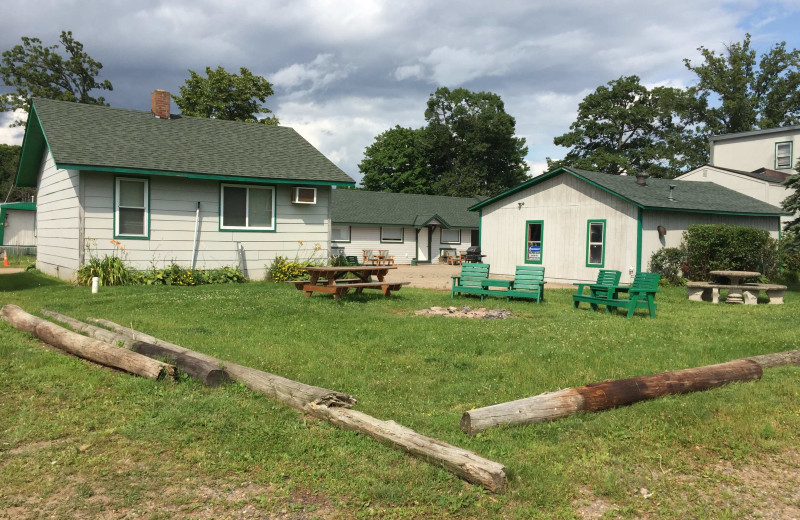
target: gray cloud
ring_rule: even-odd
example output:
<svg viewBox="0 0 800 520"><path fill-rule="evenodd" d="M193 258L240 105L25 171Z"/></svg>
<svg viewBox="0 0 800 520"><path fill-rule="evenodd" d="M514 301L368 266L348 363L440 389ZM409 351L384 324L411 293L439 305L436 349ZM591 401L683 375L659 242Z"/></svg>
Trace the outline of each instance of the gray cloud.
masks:
<svg viewBox="0 0 800 520"><path fill-rule="evenodd" d="M552 138L566 131L584 94L621 75L638 74L648 84L688 85L692 80L681 59L698 59L698 45L721 49L724 42L740 41L747 29L765 46L785 38L791 47L800 47L795 30L776 21L799 9L797 2L682 0L656 5L628 0L612 0L602 3L568 0L559 3L467 0L458 2L305 0L294 2L143 0L135 3L53 2L45 0L7 0L0 24L0 50L18 44L22 35L40 37L46 44L54 44L61 29L71 29L90 55L104 64L103 77L111 80L116 89L105 96L113 106L148 109L150 91L160 87L176 93L190 70L221 65L233 72L244 66L274 83L276 93L267 103L284 125L293 126L348 173L358 177L357 166L375 135L395 125L421 126L427 98L439 85L497 92L517 121L518 134L526 138L530 149L528 160L538 174L547 156L560 157L566 151L553 146ZM12 142L21 138L18 130L2 128L0 141Z"/></svg>

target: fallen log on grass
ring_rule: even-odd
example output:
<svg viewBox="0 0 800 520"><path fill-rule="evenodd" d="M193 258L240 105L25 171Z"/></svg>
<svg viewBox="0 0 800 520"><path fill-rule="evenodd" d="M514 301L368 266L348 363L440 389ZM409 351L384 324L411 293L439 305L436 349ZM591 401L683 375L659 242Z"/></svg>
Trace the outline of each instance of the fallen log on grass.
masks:
<svg viewBox="0 0 800 520"><path fill-rule="evenodd" d="M29 314L16 305L5 305L0 311L0 316L15 328L31 333L42 341L76 356L106 366L115 368L150 379L160 379L167 376L175 377L175 367L128 350L109 345L101 341L86 337L45 320Z"/></svg>
<svg viewBox="0 0 800 520"><path fill-rule="evenodd" d="M233 380L244 383L249 389L272 397L298 410L305 411L309 404L348 408L356 403L356 399L350 395L302 383L248 367L226 362L205 354L199 353L104 319L88 318L88 321L102 325L132 341L142 341L156 345L173 354L182 354L214 364L223 368Z"/></svg>
<svg viewBox="0 0 800 520"><path fill-rule="evenodd" d="M752 360L738 360L727 363L614 381L610 381L550 392L527 398L467 411L461 417L460 428L471 435L501 424L524 424L558 419L581 411L598 411L667 395L688 393L721 386L734 381L750 381L759 379L762 374L762 367Z"/></svg>
<svg viewBox="0 0 800 520"><path fill-rule="evenodd" d="M324 406L310 406L308 412L315 417L326 420L341 428L367 434L376 440L387 443L415 456L425 459L470 482L480 485L493 492L501 493L504 489L506 481L505 467L501 464L481 457L472 452L420 434L393 421L383 421L352 409L332 408Z"/></svg>
<svg viewBox="0 0 800 520"><path fill-rule="evenodd" d="M498 493L504 490L506 480L505 467L501 464L481 457L474 453L417 433L392 421L383 421L349 408L356 400L349 395L303 384L250 368L226 362L225 367L233 379L244 382L250 389L273 397L282 402L322 420L326 420L342 428L367 434L379 441L388 443L412 455L426 459L464 479ZM106 326L132 340L143 340L163 347L173 352L180 352L221 363L213 357L195 352L107 320L88 318L93 322Z"/></svg>
<svg viewBox="0 0 800 520"><path fill-rule="evenodd" d="M217 386L230 380L229 376L220 365L199 359L199 358L171 351L155 344L139 341L135 341L123 335L98 327L90 325L70 317L53 311L42 309L41 313L68 325L74 330L110 344L124 347L153 359L165 359L176 366L178 370L201 382L207 386Z"/></svg>

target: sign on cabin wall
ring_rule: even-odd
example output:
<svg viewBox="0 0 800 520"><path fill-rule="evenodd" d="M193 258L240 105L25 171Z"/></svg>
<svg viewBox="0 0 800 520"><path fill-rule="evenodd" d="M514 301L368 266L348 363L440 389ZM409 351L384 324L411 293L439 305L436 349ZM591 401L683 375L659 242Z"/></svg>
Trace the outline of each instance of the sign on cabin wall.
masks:
<svg viewBox="0 0 800 520"><path fill-rule="evenodd" d="M528 249L527 261L541 261L541 245L529 244Z"/></svg>

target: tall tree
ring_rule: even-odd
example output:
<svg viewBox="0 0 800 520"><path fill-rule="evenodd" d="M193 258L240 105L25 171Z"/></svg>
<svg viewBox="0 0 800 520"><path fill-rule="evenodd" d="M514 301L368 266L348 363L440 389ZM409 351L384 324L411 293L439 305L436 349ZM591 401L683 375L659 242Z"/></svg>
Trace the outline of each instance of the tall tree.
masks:
<svg viewBox="0 0 800 520"><path fill-rule="evenodd" d="M500 96L490 92L473 92L462 88L451 90L443 86L430 96L425 113L427 123L426 136L428 161L436 182L434 189L436 193L453 196L495 195L517 185L526 180L529 168L525 161L528 149L523 138L515 137L515 119L506 112Z"/></svg>
<svg viewBox="0 0 800 520"><path fill-rule="evenodd" d="M362 182L364 189L372 191L382 191L402 193L430 194L434 192L431 173L425 152L425 129L402 128L398 125L376 137L374 143L366 148L363 161L359 164L359 169L364 175Z"/></svg>
<svg viewBox="0 0 800 520"><path fill-rule="evenodd" d="M784 183L789 190L795 191L782 201L782 208L796 216L792 221L786 223L783 229L787 232L784 239L789 241L793 247L795 253L800 253L800 174L797 174L787 179ZM794 168L800 172L800 159Z"/></svg>
<svg viewBox="0 0 800 520"><path fill-rule="evenodd" d="M60 41L66 56L61 55L59 44L45 48L38 38L22 37L22 44L3 52L0 70L0 77L6 86L16 87L16 91L0 96L0 110L5 111L21 109L29 111L31 97L40 97L91 104L107 105L103 97L91 97L90 92L95 89L106 90L114 90L109 80L98 81L97 77L103 67L101 63L92 59L83 50L83 45L72 37L72 31L61 31ZM17 120L11 126L25 125L25 121Z"/></svg>
<svg viewBox="0 0 800 520"><path fill-rule="evenodd" d="M221 65L214 69L206 67L206 78L194 71L189 70L190 76L180 88L180 95L171 96L184 115L200 117L260 123L277 126L278 120L274 115L259 119L258 114L271 114L271 110L262 105L273 92L272 84L263 77L252 74L247 68L242 67L239 74L227 72Z"/></svg>
<svg viewBox="0 0 800 520"><path fill-rule="evenodd" d="M686 67L697 74L698 80L696 87L699 97L710 101L705 122L710 133L717 134L737 132L791 125L800 123L800 50L787 51L785 42L778 43L758 58L755 50L751 48L751 35L746 33L744 41L726 45L724 52L719 54L702 46L698 48L704 60L700 65L693 65L690 59L684 59Z"/></svg>
<svg viewBox="0 0 800 520"><path fill-rule="evenodd" d="M638 76L623 76L600 87L585 97L579 105L577 120L570 125L570 131L553 139L555 144L571 148L563 160L555 161L548 159L549 169L564 165L616 174L645 171L654 176L671 178L691 168L704 164L708 159L707 140L697 123L704 109L704 101L683 90L669 87L656 87L649 89L641 84Z"/></svg>
<svg viewBox="0 0 800 520"><path fill-rule="evenodd" d="M0 198L0 202L6 201L11 202L30 201L35 192L35 188L14 188L14 183L21 150L21 146L15 145L0 144Z"/></svg>

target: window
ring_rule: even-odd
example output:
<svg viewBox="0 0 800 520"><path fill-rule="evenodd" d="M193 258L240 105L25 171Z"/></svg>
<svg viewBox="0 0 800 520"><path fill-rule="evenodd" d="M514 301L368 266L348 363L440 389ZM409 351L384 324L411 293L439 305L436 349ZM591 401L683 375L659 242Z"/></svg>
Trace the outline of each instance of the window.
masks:
<svg viewBox="0 0 800 520"><path fill-rule="evenodd" d="M792 165L792 142L781 142L776 144L776 159L775 164L776 169L791 169Z"/></svg>
<svg viewBox="0 0 800 520"><path fill-rule="evenodd" d="M543 221L526 221L526 239L525 262L527 263L542 264L543 229Z"/></svg>
<svg viewBox="0 0 800 520"><path fill-rule="evenodd" d="M441 228L441 243L446 244L461 244L461 236L460 230L456 229L447 229Z"/></svg>
<svg viewBox="0 0 800 520"><path fill-rule="evenodd" d="M386 242L403 243L403 227L382 227L381 229L380 242Z"/></svg>
<svg viewBox="0 0 800 520"><path fill-rule="evenodd" d="M341 226L334 225L332 228L332 241L337 242L350 242L350 232L351 230L350 226Z"/></svg>
<svg viewBox="0 0 800 520"><path fill-rule="evenodd" d="M117 178L115 188L115 237L134 237L147 238L149 233L149 199L149 179Z"/></svg>
<svg viewBox="0 0 800 520"><path fill-rule="evenodd" d="M586 267L604 267L604 248L606 220L589 220L587 224L587 240Z"/></svg>
<svg viewBox="0 0 800 520"><path fill-rule="evenodd" d="M273 187L237 185L230 185L222 184L221 189L221 218L220 229L237 229L257 231L271 231L275 230L274 198L275 194Z"/></svg>
<svg viewBox="0 0 800 520"><path fill-rule="evenodd" d="M317 188L298 187L294 187L292 191L292 203L297 204L316 204Z"/></svg>

